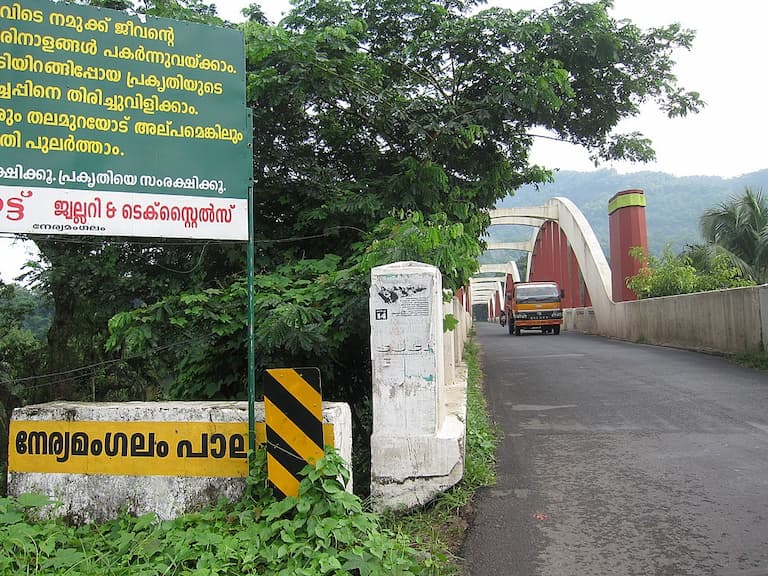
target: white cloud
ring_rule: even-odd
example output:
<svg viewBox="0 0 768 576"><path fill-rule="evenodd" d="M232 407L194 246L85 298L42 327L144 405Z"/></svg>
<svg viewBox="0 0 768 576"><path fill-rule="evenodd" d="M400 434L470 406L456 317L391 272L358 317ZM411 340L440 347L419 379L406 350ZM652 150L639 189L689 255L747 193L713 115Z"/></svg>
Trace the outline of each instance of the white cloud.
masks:
<svg viewBox="0 0 768 576"><path fill-rule="evenodd" d="M37 252L34 243L7 238L0 237L0 279L6 283L12 283L21 272L24 265L28 260L34 258Z"/></svg>

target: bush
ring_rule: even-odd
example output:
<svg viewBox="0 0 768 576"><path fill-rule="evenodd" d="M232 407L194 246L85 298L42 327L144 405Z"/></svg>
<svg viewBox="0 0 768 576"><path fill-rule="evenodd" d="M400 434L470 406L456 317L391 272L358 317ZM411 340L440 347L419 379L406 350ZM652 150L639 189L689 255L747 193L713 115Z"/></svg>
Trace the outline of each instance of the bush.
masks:
<svg viewBox="0 0 768 576"><path fill-rule="evenodd" d="M754 285L754 282L743 278L740 270L731 264L729 259L723 254L712 255L706 260L697 259L698 269L691 258L686 252L676 256L669 247L665 248L661 258L648 255L641 247L635 247L630 250L630 254L643 264L637 275L627 278L626 284L640 299L683 294Z"/></svg>
<svg viewBox="0 0 768 576"><path fill-rule="evenodd" d="M295 575L416 575L428 573L432 567L431 560L409 546L403 536L381 528L375 515L363 511L360 499L343 489L349 476L340 457L332 451L314 465L305 467L299 496L276 500L266 482L266 456L263 448L258 452L249 478L250 492L248 497L236 504L222 503L215 508L166 521L159 521L153 513L134 518L126 514L104 524L73 527L60 520L34 521L35 511L57 503L42 495L25 495L16 499L0 498L0 574L22 574L83 576L90 575L137 576L189 574L200 576L240 576L246 574Z"/></svg>

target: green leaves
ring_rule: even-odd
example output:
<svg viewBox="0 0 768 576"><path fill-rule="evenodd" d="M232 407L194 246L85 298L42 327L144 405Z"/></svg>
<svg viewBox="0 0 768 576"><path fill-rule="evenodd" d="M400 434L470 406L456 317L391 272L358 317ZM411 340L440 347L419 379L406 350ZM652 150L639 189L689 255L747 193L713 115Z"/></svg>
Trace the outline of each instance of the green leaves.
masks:
<svg viewBox="0 0 768 576"><path fill-rule="evenodd" d="M642 263L642 267L636 275L627 279L627 286L641 298L680 294L754 285L768 280L768 198L760 192L747 188L744 193L705 211L700 219L703 235L709 244L688 246L680 255L674 255L668 247L660 258L651 257L637 247L629 253Z"/></svg>
<svg viewBox="0 0 768 576"><path fill-rule="evenodd" d="M223 288L210 289L171 296L152 305L115 315L109 323L110 333L107 348L112 351L121 350L125 358L148 357L156 371L165 379L172 378L164 394L172 398L193 398L241 395L245 389L246 329L248 303L245 282L241 279ZM341 259L333 254L320 259L292 262L280 266L272 273L259 275L255 278L254 307L257 322L254 328L258 370L271 366L319 365L328 380L333 379L334 361L350 331L342 328L353 319L345 315L364 295L348 271L340 269ZM168 341L182 343L178 346L169 345Z"/></svg>
<svg viewBox="0 0 768 576"><path fill-rule="evenodd" d="M708 210L701 216L701 227L705 238L711 243L738 269L759 283L768 281L768 196L760 190L747 189L739 196L734 196L730 200Z"/></svg>
<svg viewBox="0 0 768 576"><path fill-rule="evenodd" d="M90 576L95 573L122 576L169 574L190 574L232 576L244 574L328 575L355 574L427 574L427 568L403 538L381 528L375 516L364 512L359 499L343 490L338 477L348 478L349 473L340 457L331 450L314 465L306 468L300 497L276 501L270 493L261 494L257 501L248 497L239 503L227 504L160 523L153 513L136 518L125 515L102 525L88 525L76 528L59 521L31 521L23 510L51 504L49 498L38 495L25 495L16 500L0 498L0 572L9 574L33 573L43 576L65 573L69 576ZM258 483L263 479L265 457L261 449L255 460L254 480ZM13 521L2 522L12 515Z"/></svg>
<svg viewBox="0 0 768 576"><path fill-rule="evenodd" d="M648 255L638 246L630 250L630 254L643 265L637 274L627 278L627 286L640 298L667 296L743 286L754 285L753 281L744 278L741 273L724 254L698 254L694 261L693 247L676 256L667 246L661 258ZM695 261L698 267L694 266Z"/></svg>
<svg viewBox="0 0 768 576"><path fill-rule="evenodd" d="M372 242L361 256L361 266L363 270L369 270L375 266L392 262L410 260L423 262L435 265L442 271L444 288L457 289L477 268L477 258L482 251L478 236L467 230L477 230L476 226L466 226L460 223L450 223L446 214L433 214L426 221L420 212L412 212L383 220L373 236L380 238Z"/></svg>

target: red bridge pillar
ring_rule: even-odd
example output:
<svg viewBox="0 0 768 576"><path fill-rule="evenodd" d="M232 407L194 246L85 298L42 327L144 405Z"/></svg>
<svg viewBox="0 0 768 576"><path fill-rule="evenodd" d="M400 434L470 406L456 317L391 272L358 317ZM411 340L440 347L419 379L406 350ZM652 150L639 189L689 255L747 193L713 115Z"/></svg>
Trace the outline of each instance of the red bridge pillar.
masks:
<svg viewBox="0 0 768 576"><path fill-rule="evenodd" d="M642 264L628 254L631 247L640 247L647 252L647 232L645 211L646 199L644 192L636 188L619 192L612 197L608 204L610 239L610 263L612 278L612 295L615 302L636 300L637 296L626 286L626 279L638 273Z"/></svg>
<svg viewBox="0 0 768 576"><path fill-rule="evenodd" d="M555 280L555 270L560 267L556 262L556 258L554 238L555 236L554 223L550 221L544 223L536 239L531 260L531 269L528 275L530 281L550 281Z"/></svg>

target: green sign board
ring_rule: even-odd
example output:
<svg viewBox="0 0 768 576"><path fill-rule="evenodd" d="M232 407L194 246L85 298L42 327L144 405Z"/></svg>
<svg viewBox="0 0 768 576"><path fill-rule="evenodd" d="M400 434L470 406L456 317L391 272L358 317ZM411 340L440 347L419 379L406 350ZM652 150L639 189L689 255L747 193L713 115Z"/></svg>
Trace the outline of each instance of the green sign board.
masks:
<svg viewBox="0 0 768 576"><path fill-rule="evenodd" d="M245 105L244 40L239 31L159 18L131 16L119 11L39 0L0 1L0 232L238 239L247 239L248 188L252 170L250 115Z"/></svg>

